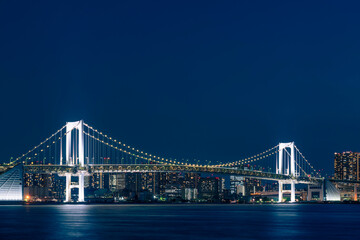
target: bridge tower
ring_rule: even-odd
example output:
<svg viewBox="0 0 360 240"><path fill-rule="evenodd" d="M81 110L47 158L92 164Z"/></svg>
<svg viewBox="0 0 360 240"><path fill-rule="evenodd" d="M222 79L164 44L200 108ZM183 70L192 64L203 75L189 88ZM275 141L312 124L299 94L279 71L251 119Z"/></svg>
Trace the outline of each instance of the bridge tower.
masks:
<svg viewBox="0 0 360 240"><path fill-rule="evenodd" d="M279 143L279 156L277 160L277 164L276 173L279 174L289 175L294 177L298 176L295 170L295 155L294 142L290 142L288 143ZM283 185L289 182L287 181L280 180L278 181L279 185L279 202L283 202ZM290 180L291 188L291 195L290 202L295 202L295 180L291 179L293 180ZM288 153L287 149L290 149L290 161L287 161L284 157L284 150Z"/></svg>
<svg viewBox="0 0 360 240"><path fill-rule="evenodd" d="M77 161L81 167L84 167L84 135L83 130L84 132L84 127L83 120L79 120L81 121L71 122L67 122L66 125L66 164L69 165L74 166L72 165L77 165ZM76 153L74 148L71 152L72 140L72 131L74 130L78 130L78 147L77 145L78 152ZM76 156L75 157L71 157L71 153L73 153L73 156ZM77 154L78 156L78 162L77 159Z"/></svg>
<svg viewBox="0 0 360 240"><path fill-rule="evenodd" d="M66 165L73 166L77 165L81 168L85 167L84 154L85 154L84 147L84 125L83 120L73 122L67 122L66 125ZM79 195L78 202L84 202L84 177L87 172L86 170L80 170L76 173L65 173L66 181L66 189L65 195L66 197L65 202L71 202L71 188L79 188ZM78 176L78 184L72 184L71 179L72 176ZM74 135L79 137L77 138L73 138L72 135L73 130L78 131L77 134ZM72 148L73 144L72 143L73 139L77 146ZM60 157L60 164L62 164L62 161Z"/></svg>

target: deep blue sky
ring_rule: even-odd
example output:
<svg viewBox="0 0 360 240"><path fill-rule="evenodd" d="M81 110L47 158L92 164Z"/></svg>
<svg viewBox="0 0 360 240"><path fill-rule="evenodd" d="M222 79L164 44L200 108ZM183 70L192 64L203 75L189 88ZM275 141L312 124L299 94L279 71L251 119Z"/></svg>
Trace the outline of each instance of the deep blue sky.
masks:
<svg viewBox="0 0 360 240"><path fill-rule="evenodd" d="M112 2L92 1L70 1L66 3L51 1L0 1L0 65L1 135L0 140L1 160L5 161L26 151L69 121L83 119L88 123L122 141L158 155L181 158L195 158L211 160L232 161L260 152L282 141L294 141L316 168L323 168L332 173L334 152L347 150L360 151L360 30L359 4L339 1L220 1L216 3L208 1L116 1Z"/></svg>

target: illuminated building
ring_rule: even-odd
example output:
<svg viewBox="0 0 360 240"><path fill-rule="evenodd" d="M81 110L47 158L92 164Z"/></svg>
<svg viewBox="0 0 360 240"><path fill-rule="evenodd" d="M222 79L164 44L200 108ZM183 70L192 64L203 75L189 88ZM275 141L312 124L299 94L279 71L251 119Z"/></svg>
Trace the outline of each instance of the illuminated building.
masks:
<svg viewBox="0 0 360 240"><path fill-rule="evenodd" d="M51 200L52 199L62 199L64 196L65 183L63 179L56 175L48 174L38 174L24 173L24 195L29 195L33 199Z"/></svg>
<svg viewBox="0 0 360 240"><path fill-rule="evenodd" d="M152 172L148 172L150 173L143 173L142 176L142 180L141 184L142 186L142 190L147 190L154 195L157 194L159 194L160 189L160 173Z"/></svg>
<svg viewBox="0 0 360 240"><path fill-rule="evenodd" d="M182 179L181 184L183 189L184 188L196 189L198 188L199 180L199 175L196 173L185 173L183 178Z"/></svg>
<svg viewBox="0 0 360 240"><path fill-rule="evenodd" d="M182 198L185 200L189 201L196 200L198 197L198 190L195 188L187 188L183 189L183 194Z"/></svg>
<svg viewBox="0 0 360 240"><path fill-rule="evenodd" d="M209 177L205 178L200 178L199 187L199 198L203 200L210 201L219 201L222 192L222 188L223 182L221 178L217 177Z"/></svg>
<svg viewBox="0 0 360 240"><path fill-rule="evenodd" d="M103 175L102 173L94 173L91 177L91 186L95 189L101 189L105 186L103 184L104 180Z"/></svg>
<svg viewBox="0 0 360 240"><path fill-rule="evenodd" d="M240 176L230 176L230 193L233 194L239 195L240 193L243 196L245 196L245 178Z"/></svg>
<svg viewBox="0 0 360 240"><path fill-rule="evenodd" d="M110 190L114 192L117 191L124 189L125 189L126 185L125 173L119 173L117 174L110 174L109 177L109 184Z"/></svg>
<svg viewBox="0 0 360 240"><path fill-rule="evenodd" d="M127 173L126 176L126 189L134 195L138 195L141 190L141 173Z"/></svg>
<svg viewBox="0 0 360 240"><path fill-rule="evenodd" d="M360 153L350 152L352 151L346 151L348 152L339 153L335 153L334 160L334 166L335 176L334 174L335 179L344 180L350 180L359 181L359 159Z"/></svg>
<svg viewBox="0 0 360 240"><path fill-rule="evenodd" d="M261 181L260 179L250 178L245 178L245 195L249 195L250 193L254 193L262 191L263 189L261 185Z"/></svg>
<svg viewBox="0 0 360 240"><path fill-rule="evenodd" d="M0 201L22 201L23 199L23 190L22 175L23 173L22 166L20 165L0 175Z"/></svg>

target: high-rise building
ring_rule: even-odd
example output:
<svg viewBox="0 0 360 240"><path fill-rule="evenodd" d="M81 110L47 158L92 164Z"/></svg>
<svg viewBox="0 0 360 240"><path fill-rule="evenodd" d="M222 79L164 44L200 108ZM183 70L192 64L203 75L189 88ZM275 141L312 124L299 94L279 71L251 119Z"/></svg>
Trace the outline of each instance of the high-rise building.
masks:
<svg viewBox="0 0 360 240"><path fill-rule="evenodd" d="M242 194L240 195L245 196L245 178L240 176L230 176L230 190L231 194L235 194L237 195Z"/></svg>
<svg viewBox="0 0 360 240"><path fill-rule="evenodd" d="M109 180L110 190L114 192L125 189L126 185L125 173L118 173L114 174L110 174L109 177L110 178Z"/></svg>
<svg viewBox="0 0 360 240"><path fill-rule="evenodd" d="M334 160L334 166L335 176L334 174L335 179L344 180L350 180L359 181L359 161L360 153L350 152L352 151L346 151L348 152L339 153L335 153Z"/></svg>
<svg viewBox="0 0 360 240"><path fill-rule="evenodd" d="M160 176L160 195L169 201L175 200L181 198L181 191L182 187L181 186L181 182L183 181L183 177L178 174L180 173L174 172L166 172Z"/></svg>
<svg viewBox="0 0 360 240"><path fill-rule="evenodd" d="M141 180L141 173L137 173L137 172L135 173L128 173L124 176L126 176L125 181L126 189L128 189L128 190L136 195L142 190L141 185L142 181Z"/></svg>
<svg viewBox="0 0 360 240"><path fill-rule="evenodd" d="M222 190L222 179L218 177L208 177L206 178L200 178L199 187L199 198L204 200L211 201L219 201L221 196Z"/></svg>
<svg viewBox="0 0 360 240"><path fill-rule="evenodd" d="M194 189L198 188L199 180L199 174L195 173L185 173L183 178L181 180L181 184L183 189L187 188L191 188Z"/></svg>
<svg viewBox="0 0 360 240"><path fill-rule="evenodd" d="M245 178L245 195L250 195L251 193L255 193L263 190L262 186L261 185L261 181L260 179L250 178Z"/></svg>
<svg viewBox="0 0 360 240"><path fill-rule="evenodd" d="M183 195L182 197L183 199L189 201L198 199L197 198L198 192L196 188L187 188L183 189Z"/></svg>
<svg viewBox="0 0 360 240"><path fill-rule="evenodd" d="M141 177L142 178L142 182L141 184L143 192L145 189L154 195L159 194L160 190L160 174L155 172L149 172L147 173L143 173Z"/></svg>
<svg viewBox="0 0 360 240"><path fill-rule="evenodd" d="M64 179L61 178L55 175L49 174L39 174L25 173L24 176L24 195L29 195L33 199L62 199L64 196L64 190L65 188Z"/></svg>

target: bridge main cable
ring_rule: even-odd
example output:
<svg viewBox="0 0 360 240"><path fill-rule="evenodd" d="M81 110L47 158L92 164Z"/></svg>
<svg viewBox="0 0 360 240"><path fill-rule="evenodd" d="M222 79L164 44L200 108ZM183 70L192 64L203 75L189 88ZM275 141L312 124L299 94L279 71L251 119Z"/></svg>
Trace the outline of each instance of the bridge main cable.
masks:
<svg viewBox="0 0 360 240"><path fill-rule="evenodd" d="M268 153L279 146L279 144L261 153L235 162L220 164L205 165L199 164L192 164L181 162L174 160L157 156L147 153L135 148L125 144L117 140L110 137L98 130L92 127L84 122L84 125L93 131L117 145L115 146L106 142L105 141L95 137L85 131L83 131L84 134L114 149L130 155L136 157L149 161L153 161L158 163L167 164L176 164L188 166L192 166L215 167L229 167L252 162L266 158L276 153L276 151ZM136 153L132 153L132 151Z"/></svg>
<svg viewBox="0 0 360 240"><path fill-rule="evenodd" d="M34 147L27 152L16 158L14 161L10 162L10 164L14 164L18 161L24 157L25 157L31 153L35 150L37 149L45 143L51 139L64 129L67 126L65 125L62 127L54 133L49 137L47 138L39 144Z"/></svg>
<svg viewBox="0 0 360 240"><path fill-rule="evenodd" d="M268 149L261 153L253 155L253 156L242 159L237 161L222 164L214 165L217 167L228 167L240 165L246 164L264 159L278 152L279 150L272 152L271 151L277 148L280 145L277 145L273 147ZM269 154L266 154L267 153Z"/></svg>
<svg viewBox="0 0 360 240"><path fill-rule="evenodd" d="M149 161L151 161L163 164L170 164L175 165L177 164L187 166L205 166L207 165L191 164L185 163L174 160L169 159L149 154L140 150L125 144L110 137L85 123L84 124L84 125L97 133L111 141L119 146L123 146L122 147L118 147L108 143L94 136L93 136L85 131L83 131L84 134L99 142L108 146L116 150L120 151L129 155L143 159ZM127 149L129 150L124 150ZM132 153L135 152L137 153Z"/></svg>
<svg viewBox="0 0 360 240"><path fill-rule="evenodd" d="M297 147L298 146L294 145L295 149L297 150L300 155L310 167L315 173L319 178L319 174L316 170L305 157L300 151Z"/></svg>

